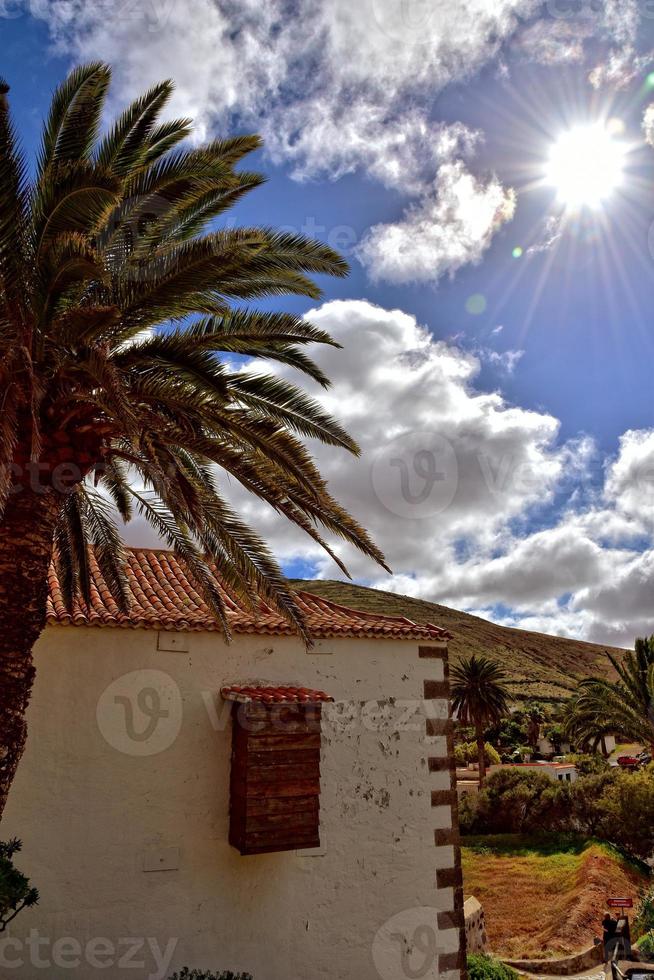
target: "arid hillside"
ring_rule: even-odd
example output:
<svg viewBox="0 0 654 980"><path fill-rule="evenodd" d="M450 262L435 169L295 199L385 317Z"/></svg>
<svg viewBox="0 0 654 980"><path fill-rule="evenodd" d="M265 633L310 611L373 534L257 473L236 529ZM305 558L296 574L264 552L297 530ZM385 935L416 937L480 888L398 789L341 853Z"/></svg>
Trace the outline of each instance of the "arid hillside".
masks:
<svg viewBox="0 0 654 980"><path fill-rule="evenodd" d="M432 622L449 630L453 636L450 646L452 660L462 655L476 652L491 655L502 662L512 677L517 697L567 698L579 679L591 676L609 675L611 671L606 655L607 649L619 655L622 651L569 639L500 626L475 616L434 603L339 581L297 580L293 583L296 588L316 593L329 599L358 609L393 615L405 616L417 622Z"/></svg>
<svg viewBox="0 0 654 980"><path fill-rule="evenodd" d="M631 897L637 907L640 894L649 881L647 870L627 861L609 846L592 841L551 838L532 838L515 835L498 835L483 837L464 837L462 852L465 897L475 896L484 908L490 949L505 958L534 959L562 956L580 951L592 945L594 937L601 935L601 921L608 895Z"/></svg>

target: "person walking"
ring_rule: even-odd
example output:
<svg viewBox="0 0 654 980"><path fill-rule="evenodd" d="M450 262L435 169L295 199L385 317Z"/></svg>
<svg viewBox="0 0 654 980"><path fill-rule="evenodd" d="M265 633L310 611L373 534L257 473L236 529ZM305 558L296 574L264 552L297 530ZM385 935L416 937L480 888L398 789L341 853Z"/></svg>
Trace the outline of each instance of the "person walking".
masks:
<svg viewBox="0 0 654 980"><path fill-rule="evenodd" d="M604 957L604 963L607 964L612 957L616 947L618 939L617 934L617 928L618 924L616 919L607 911L602 921L603 933Z"/></svg>

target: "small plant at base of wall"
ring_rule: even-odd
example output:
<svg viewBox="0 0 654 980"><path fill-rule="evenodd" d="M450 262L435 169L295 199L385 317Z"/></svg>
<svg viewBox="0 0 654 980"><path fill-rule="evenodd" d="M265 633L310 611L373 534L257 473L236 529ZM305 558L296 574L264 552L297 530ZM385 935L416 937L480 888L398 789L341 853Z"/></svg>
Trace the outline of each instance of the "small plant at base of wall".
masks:
<svg viewBox="0 0 654 980"><path fill-rule="evenodd" d="M243 973L235 974L229 971L219 973L215 972L201 971L196 969L192 970L186 967L172 975L168 980L253 980L252 975Z"/></svg>
<svg viewBox="0 0 654 980"><path fill-rule="evenodd" d="M13 864L13 856L20 851L22 843L15 839L5 843L0 842L0 933L4 931L9 923L24 909L36 905L39 899L39 892L31 886L29 880Z"/></svg>
<svg viewBox="0 0 654 980"><path fill-rule="evenodd" d="M468 974L469 980L518 980L519 974L514 970L503 963L498 959L489 955L488 954L469 954L467 960Z"/></svg>

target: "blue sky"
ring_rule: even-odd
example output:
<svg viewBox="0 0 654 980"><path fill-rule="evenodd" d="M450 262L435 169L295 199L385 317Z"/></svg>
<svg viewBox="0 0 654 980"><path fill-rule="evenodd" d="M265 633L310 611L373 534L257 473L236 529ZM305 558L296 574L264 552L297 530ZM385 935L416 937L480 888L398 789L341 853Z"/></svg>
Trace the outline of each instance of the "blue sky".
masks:
<svg viewBox="0 0 654 980"><path fill-rule="evenodd" d="M654 69L654 16L640 0L554 0L542 5L529 0L364 0L360 5L274 0L263 11L254 2L147 0L113 5L104 0L6 0L0 3L1 72L11 84L13 107L26 148L33 154L52 88L74 62L99 57L114 65L114 108L158 78L172 76L179 85L175 109L196 117L200 136L258 129L267 140L256 162L270 182L240 206L234 219L302 229L343 249L352 264L348 280L324 283L324 302L314 313L345 344L345 352L324 362L337 383L326 403L343 417L365 450L362 463L318 455L338 494L380 539L395 573L390 580L355 558L351 568L357 579L478 611L509 623L628 645L637 632L652 632L654 438L652 292L654 265L654 150L646 140L654 130L654 87L648 77ZM621 184L598 209L565 207L544 178L551 148L565 131L599 121L628 150ZM445 466L450 446L456 472L449 501L450 474L435 487L442 496L409 514L389 481L399 474L397 439L415 489L422 479L416 453L434 452ZM290 572L330 576L334 567L245 499L242 507L268 533ZM284 306L308 311L310 304L290 300Z"/></svg>

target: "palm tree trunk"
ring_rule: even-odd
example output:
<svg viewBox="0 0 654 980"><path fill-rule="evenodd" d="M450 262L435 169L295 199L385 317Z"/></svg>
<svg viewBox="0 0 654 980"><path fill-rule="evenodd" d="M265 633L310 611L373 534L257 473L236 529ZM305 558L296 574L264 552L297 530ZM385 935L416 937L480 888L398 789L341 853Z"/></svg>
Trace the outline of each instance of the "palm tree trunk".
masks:
<svg viewBox="0 0 654 980"><path fill-rule="evenodd" d="M36 491L24 486L17 486L8 501L0 523L0 821L4 811L9 791L25 747L27 732L25 714L31 694L35 673L32 657L32 649L45 625L48 584L48 571L53 549L53 535L62 500L52 489Z"/></svg>
<svg viewBox="0 0 654 980"><path fill-rule="evenodd" d="M485 782L486 776L485 749L485 743L483 727L481 723L477 723L475 726L477 747L478 751L478 761L479 783L480 789Z"/></svg>

